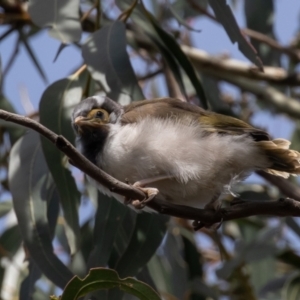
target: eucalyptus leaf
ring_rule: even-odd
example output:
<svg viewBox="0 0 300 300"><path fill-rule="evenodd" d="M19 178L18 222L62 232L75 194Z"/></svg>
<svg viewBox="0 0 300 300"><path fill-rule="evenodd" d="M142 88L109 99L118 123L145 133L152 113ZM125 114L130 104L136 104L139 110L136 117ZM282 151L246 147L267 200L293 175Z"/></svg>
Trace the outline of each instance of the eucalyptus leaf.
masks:
<svg viewBox="0 0 300 300"><path fill-rule="evenodd" d="M0 202L0 217L2 217L8 213L10 211L11 211L13 204L12 206L12 201L3 201L5 202Z"/></svg>
<svg viewBox="0 0 300 300"><path fill-rule="evenodd" d="M300 274L299 272L295 272L295 273L291 275L289 279L288 278L286 282L284 285L282 292L282 299L287 300L296 300L300 299Z"/></svg>
<svg viewBox="0 0 300 300"><path fill-rule="evenodd" d="M142 11L149 21L155 31L159 37L164 46L174 57L185 72L189 78L194 88L201 103L203 108L207 109L208 105L205 93L201 82L196 72L191 63L185 54L184 54L179 45L173 37L162 28L152 14L146 10L145 6L141 6Z"/></svg>
<svg viewBox="0 0 300 300"><path fill-rule="evenodd" d="M262 63L255 49L245 38L241 32L230 7L226 2L226 0L208 0L209 5L210 5L214 12L217 20L222 24L230 39L232 43L237 42L239 50L252 62L256 65L261 69L263 69Z"/></svg>
<svg viewBox="0 0 300 300"><path fill-rule="evenodd" d="M166 224L168 219L164 216L155 214L142 213L137 214L135 227L129 243L125 251L117 262L114 268L115 268L122 277L127 276L133 276L137 274L147 263L154 254L162 241L166 231Z"/></svg>
<svg viewBox="0 0 300 300"><path fill-rule="evenodd" d="M93 33L89 39L83 44L82 53L84 59L94 79L100 83L108 97L124 105L129 103L134 100L141 100L145 98L138 83L129 59L126 49L126 45L125 24L119 21L117 21L112 24L104 27Z"/></svg>
<svg viewBox="0 0 300 300"><path fill-rule="evenodd" d="M90 255L89 262L88 264L89 268L93 267L97 267L106 266L110 257L119 228L128 209L129 209L117 201L102 194L98 193L98 206L95 218L94 233L94 245Z"/></svg>
<svg viewBox="0 0 300 300"><path fill-rule="evenodd" d="M9 163L9 184L13 199L14 208L18 221L19 229L23 238L26 248L29 252L31 257L45 275L58 286L63 288L73 275L63 263L58 258L53 252L52 238L47 217L47 212L48 202L52 200L55 193L55 186L46 164L38 134L30 130L26 135L19 140L13 147L11 151Z"/></svg>
<svg viewBox="0 0 300 300"><path fill-rule="evenodd" d="M262 1L258 0L244 0L244 9L247 26L247 28L257 31L266 35L276 40L274 29L274 13L275 15L274 6L274 0L266 0ZM277 50L269 46L265 43L261 43L261 42L255 39L251 39L251 42L255 48L258 52L262 60L265 65L280 66L280 52Z"/></svg>
<svg viewBox="0 0 300 300"><path fill-rule="evenodd" d="M65 289L60 299L63 300L74 300L87 294L93 291L107 289L118 288L123 291L130 294L137 296L141 300L159 300L161 299L157 293L149 286L144 283L133 278L129 278L121 279L116 271L110 269L98 268L90 270L89 274L83 279L79 279L76 275L68 284Z"/></svg>
<svg viewBox="0 0 300 300"><path fill-rule="evenodd" d="M82 94L82 84L77 77L71 77L57 81L49 86L45 91L42 96L39 109L40 113L40 122L46 127L56 133L65 137L70 141L74 143L74 133L71 124L71 114L74 107L81 100ZM66 162L64 154L60 151L50 142L45 137L41 138L43 150L47 164L57 187L59 193L65 220L65 229L72 255L76 252L79 244L80 234L78 214L78 207L80 199L80 194L76 186L75 181L70 172L65 166Z"/></svg>
<svg viewBox="0 0 300 300"><path fill-rule="evenodd" d="M48 27L50 35L65 44L76 42L80 40L81 36L81 28L79 11L80 9L80 0L49 0L45 1L33 0L29 0L29 4L28 11L34 23L40 27Z"/></svg>

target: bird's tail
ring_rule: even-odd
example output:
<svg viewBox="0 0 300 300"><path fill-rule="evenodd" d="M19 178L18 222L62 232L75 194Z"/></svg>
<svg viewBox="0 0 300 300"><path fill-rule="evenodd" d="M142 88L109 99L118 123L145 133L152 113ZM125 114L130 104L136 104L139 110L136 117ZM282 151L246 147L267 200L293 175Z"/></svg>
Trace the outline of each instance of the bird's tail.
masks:
<svg viewBox="0 0 300 300"><path fill-rule="evenodd" d="M266 172L274 175L283 177L287 178L291 175L300 175L300 153L294 150L288 149L291 143L287 140L283 139L275 139L270 141L261 141L257 142L262 150L263 150L271 162L271 166L267 169L263 170Z"/></svg>

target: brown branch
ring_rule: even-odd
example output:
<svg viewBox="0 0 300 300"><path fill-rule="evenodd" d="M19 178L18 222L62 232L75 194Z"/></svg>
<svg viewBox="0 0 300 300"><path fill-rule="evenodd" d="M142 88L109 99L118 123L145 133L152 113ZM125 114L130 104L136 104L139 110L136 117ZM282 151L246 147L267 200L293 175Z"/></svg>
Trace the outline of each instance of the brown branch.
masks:
<svg viewBox="0 0 300 300"><path fill-rule="evenodd" d="M202 72L221 78L226 77L233 75L239 76L256 80L264 81L272 83L294 86L295 85L300 85L300 75L296 73L292 74L288 74L284 69L277 67L264 66L264 72L260 72L257 68L247 63L240 61L232 59L227 59L215 57L210 55L206 52L195 48L183 45L181 47L183 51L190 59L193 63L194 66Z"/></svg>
<svg viewBox="0 0 300 300"><path fill-rule="evenodd" d="M264 34L254 30L247 28L241 30L242 32L251 38L256 40L269 46L279 51L288 55L294 60L296 61L300 61L300 51L296 49L294 49L290 47L283 46L274 39Z"/></svg>
<svg viewBox="0 0 300 300"><path fill-rule="evenodd" d="M192 207L175 205L156 199L146 204L151 208L163 214L174 216L186 219L196 220L205 224L211 224L234 219L256 215L289 216L300 216L300 202L288 198L277 201L247 202L239 202L231 207L219 209L218 211L198 209ZM29 118L25 117L2 110L0 110L0 119L15 123L32 129L39 133L48 139L72 161L72 164L94 179L101 184L105 186L113 192L128 198L142 200L145 198L145 194L140 190L117 180L106 173L93 164L78 152L74 146L62 136L56 134L41 124Z"/></svg>

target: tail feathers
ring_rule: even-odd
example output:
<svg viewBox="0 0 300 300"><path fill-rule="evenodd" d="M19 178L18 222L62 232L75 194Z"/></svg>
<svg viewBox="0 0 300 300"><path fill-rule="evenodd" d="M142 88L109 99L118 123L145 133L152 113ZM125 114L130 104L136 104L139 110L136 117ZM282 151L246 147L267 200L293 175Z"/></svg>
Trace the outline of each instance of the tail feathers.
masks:
<svg viewBox="0 0 300 300"><path fill-rule="evenodd" d="M270 168L263 170L266 172L274 175L283 177L287 178L291 175L300 175L300 153L294 150L289 149L290 142L284 139L276 139L271 141L259 141L258 143L265 153L269 159L271 164Z"/></svg>

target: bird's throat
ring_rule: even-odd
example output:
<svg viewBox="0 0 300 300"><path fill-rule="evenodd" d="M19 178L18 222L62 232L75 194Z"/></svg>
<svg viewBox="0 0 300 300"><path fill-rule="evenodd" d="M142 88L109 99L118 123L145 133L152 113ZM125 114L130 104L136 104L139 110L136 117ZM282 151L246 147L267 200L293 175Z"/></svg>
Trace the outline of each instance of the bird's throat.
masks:
<svg viewBox="0 0 300 300"><path fill-rule="evenodd" d="M101 153L102 151L109 132L107 128L103 127L93 131L86 133L79 137L78 142L80 144L82 153L85 157L91 161L92 163L97 164L97 158Z"/></svg>

